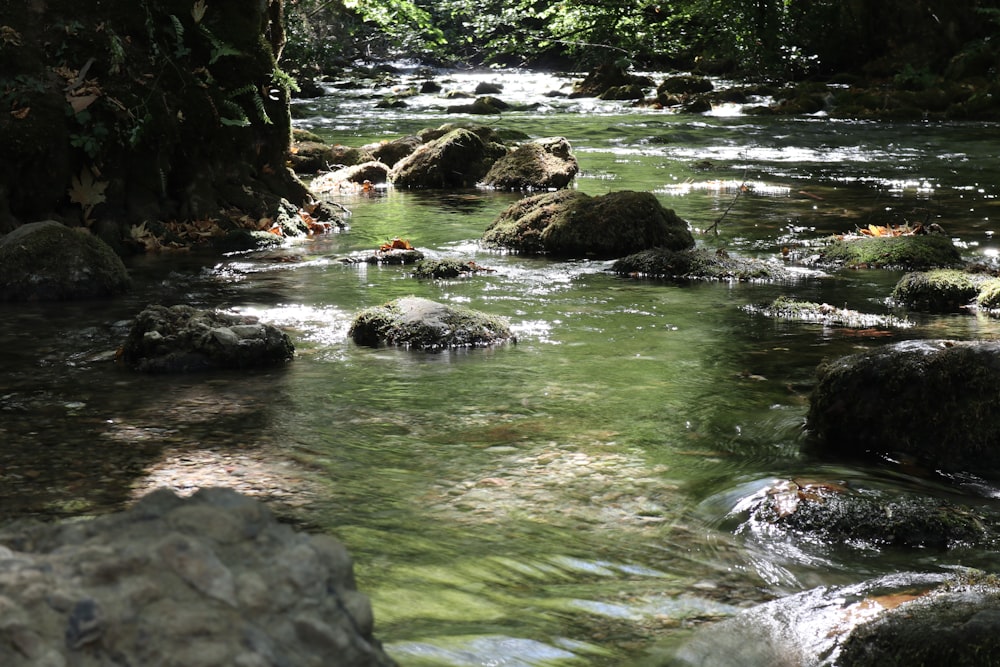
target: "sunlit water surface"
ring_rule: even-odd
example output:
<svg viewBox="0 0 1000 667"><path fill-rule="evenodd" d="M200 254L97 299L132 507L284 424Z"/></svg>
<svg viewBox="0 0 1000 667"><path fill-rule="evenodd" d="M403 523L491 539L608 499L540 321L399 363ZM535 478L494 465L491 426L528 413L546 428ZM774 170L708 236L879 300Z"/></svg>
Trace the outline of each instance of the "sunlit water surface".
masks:
<svg viewBox="0 0 1000 667"><path fill-rule="evenodd" d="M896 332L860 332L764 318L747 309L783 294L881 314L899 273L884 271L807 272L785 284L677 284L616 278L605 263L514 256L488 251L477 244L485 227L519 195L486 191L422 192L391 189L337 198L353 212L348 230L261 253L154 257L131 260L135 292L114 303L3 305L0 340L5 351L0 387L0 498L4 518L75 516L115 510L161 482L186 492L208 483L228 484L266 497L284 517L343 538L356 558L360 587L373 598L378 635L401 665L659 665L694 628L760 601L819 585L854 582L886 571L989 564L990 554L967 552L859 553L841 545L757 545L733 534L733 509L773 480L802 476L936 493L995 494L989 484L950 489L944 480L915 478L892 468L819 462L801 453L802 427L816 366L823 360L901 338L996 338L998 321L970 315L931 317L908 314L915 326ZM718 233L695 234L704 246L781 261L782 247L807 256L810 241L894 216L939 222L977 260L993 262L1000 133L996 125L854 122L821 117L749 117L730 107L694 116L545 94L568 89L570 78L522 72L445 74L445 88L471 90L479 80L502 82L506 101L538 104L534 110L473 119L534 137L561 135L571 140L582 170L575 187L593 195L623 189L651 191L700 231L719 220ZM279 371L140 378L111 361L132 317L147 303L184 303L256 315L289 331L298 350L294 362ZM508 317L518 342L498 348L430 354L355 346L346 333L356 311L410 293ZM297 123L333 141L357 146L468 118L446 114L441 97L417 96L403 110L375 110L382 89L355 89L296 104ZM455 281L417 281L406 267L344 264L336 259L399 236L433 257L473 259L493 272Z"/></svg>

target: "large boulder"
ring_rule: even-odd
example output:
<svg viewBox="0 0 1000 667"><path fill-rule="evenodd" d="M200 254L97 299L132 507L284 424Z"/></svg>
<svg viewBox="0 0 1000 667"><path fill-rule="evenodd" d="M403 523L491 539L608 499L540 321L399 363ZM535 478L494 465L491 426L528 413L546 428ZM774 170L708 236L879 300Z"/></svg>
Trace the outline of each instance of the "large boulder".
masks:
<svg viewBox="0 0 1000 667"><path fill-rule="evenodd" d="M886 455L915 459L934 468L974 471L978 474L996 475L1000 468L1000 342L960 342L941 340L914 340L894 344L838 359L820 366L818 383L811 396L806 426L813 436L814 444L822 452L841 456Z"/></svg>
<svg viewBox="0 0 1000 667"><path fill-rule="evenodd" d="M31 301L80 299L113 296L127 291L130 286L130 277L122 261L110 247L98 238L84 231L72 229L56 221L43 221L23 225L0 239L0 301Z"/></svg>
<svg viewBox="0 0 1000 667"><path fill-rule="evenodd" d="M143 310L137 317L130 330L122 350L122 360L134 370L155 373L182 372L229 368L253 368L280 365L294 357L294 347L287 335L272 325L261 323L256 317L234 315L182 305L171 306L153 305Z"/></svg>
<svg viewBox="0 0 1000 667"><path fill-rule="evenodd" d="M535 190L558 189L568 186L579 171L578 161L573 154L570 143L564 137L554 137L535 140L524 144L497 160L483 179L483 184L499 189L518 190Z"/></svg>
<svg viewBox="0 0 1000 667"><path fill-rule="evenodd" d="M164 489L146 496L130 510L90 520L49 524L16 524L0 531L0 663L6 667L141 665L184 666L387 667L394 664L373 635L374 620L369 600L356 588L351 557L340 542L326 535L309 536L278 522L262 504L227 489L204 489L185 500Z"/></svg>
<svg viewBox="0 0 1000 667"><path fill-rule="evenodd" d="M398 162L389 173L389 181L400 187L425 188L452 188L473 187L484 177L496 160L506 154L507 148L502 143L483 138L471 129L457 128L422 145L409 155Z"/></svg>
<svg viewBox="0 0 1000 667"><path fill-rule="evenodd" d="M357 344L369 346L392 345L432 351L463 347L481 347L509 341L513 336L506 321L501 318L466 308L447 305L423 298L410 296L391 301L383 305L364 310L356 316L348 333Z"/></svg>
<svg viewBox="0 0 1000 667"><path fill-rule="evenodd" d="M695 243L686 223L671 210L664 208L652 193L624 191L593 197L575 190L562 190L524 198L504 210L484 232L483 241L486 245L524 253L546 253L562 257L603 259L619 257L655 247L679 250L692 247Z"/></svg>

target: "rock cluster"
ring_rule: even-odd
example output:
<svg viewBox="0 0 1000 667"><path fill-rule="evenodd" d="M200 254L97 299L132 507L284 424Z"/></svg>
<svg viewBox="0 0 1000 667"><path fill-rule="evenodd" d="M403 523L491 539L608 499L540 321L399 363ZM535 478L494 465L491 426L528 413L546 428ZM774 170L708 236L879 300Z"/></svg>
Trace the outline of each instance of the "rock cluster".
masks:
<svg viewBox="0 0 1000 667"><path fill-rule="evenodd" d="M276 521L264 505L226 489L204 489L185 500L164 489L148 495L128 511L83 522L14 525L0 530L0 663L7 667L94 667L110 665L155 665L183 667L338 667L377 667L394 665L373 636L373 616L368 598L356 590L351 559L343 545L331 537L306 535Z"/></svg>

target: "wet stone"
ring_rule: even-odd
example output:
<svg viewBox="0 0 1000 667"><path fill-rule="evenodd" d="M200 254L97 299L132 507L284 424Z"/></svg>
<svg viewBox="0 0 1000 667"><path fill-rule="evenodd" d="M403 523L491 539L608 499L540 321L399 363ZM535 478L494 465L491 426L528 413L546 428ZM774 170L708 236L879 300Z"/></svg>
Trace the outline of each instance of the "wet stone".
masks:
<svg viewBox="0 0 1000 667"><path fill-rule="evenodd" d="M229 490L205 490L184 501L168 491L156 492L129 511L74 523L72 531L59 524L15 524L0 529L0 665L7 667L51 666L102 667L113 655L115 664L196 666L267 665L342 667L378 667L394 665L372 634L373 620L369 599L355 589L351 561L344 547L328 536L314 538L279 522L257 503Z"/></svg>

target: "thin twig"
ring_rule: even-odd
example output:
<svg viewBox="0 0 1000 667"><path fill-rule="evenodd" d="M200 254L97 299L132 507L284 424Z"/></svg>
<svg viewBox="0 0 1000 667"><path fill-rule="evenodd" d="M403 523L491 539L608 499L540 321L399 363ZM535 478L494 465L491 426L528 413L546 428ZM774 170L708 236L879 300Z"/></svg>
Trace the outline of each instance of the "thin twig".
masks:
<svg viewBox="0 0 1000 667"><path fill-rule="evenodd" d="M709 227L705 229L706 233L714 229L716 235L719 235L718 227L733 207L740 196L746 189L747 168L745 168L742 180L735 195L725 210L720 217L716 219L714 223Z"/></svg>

